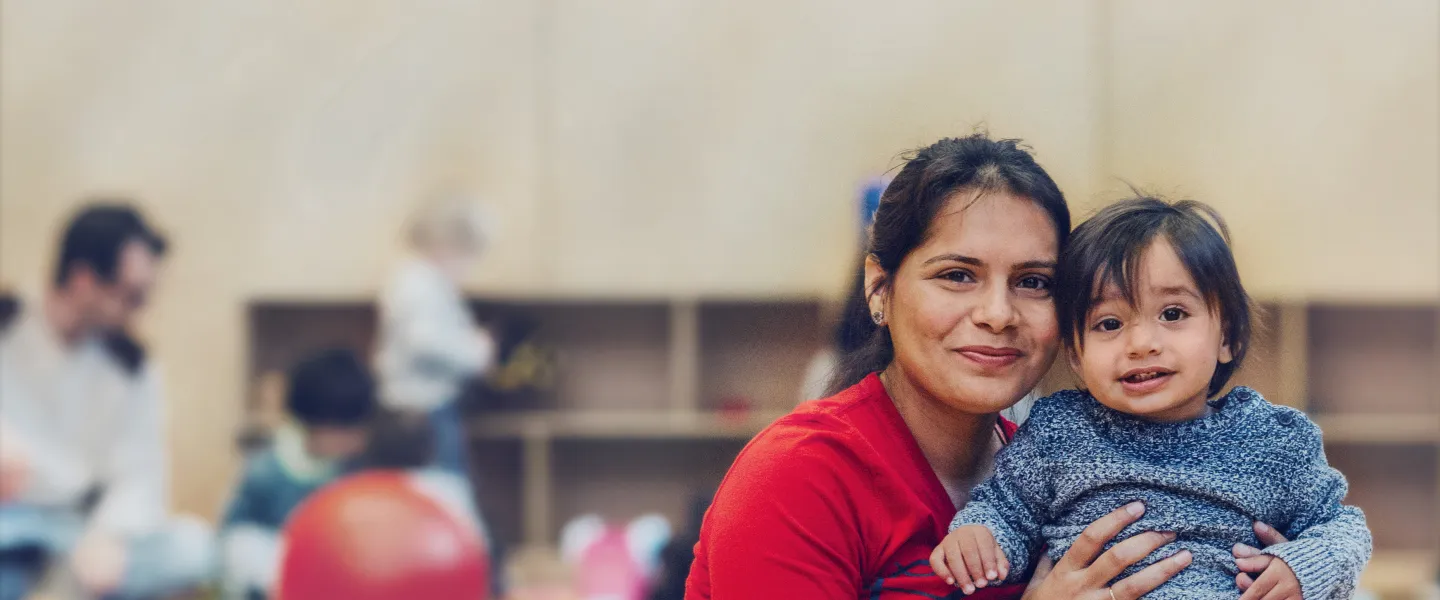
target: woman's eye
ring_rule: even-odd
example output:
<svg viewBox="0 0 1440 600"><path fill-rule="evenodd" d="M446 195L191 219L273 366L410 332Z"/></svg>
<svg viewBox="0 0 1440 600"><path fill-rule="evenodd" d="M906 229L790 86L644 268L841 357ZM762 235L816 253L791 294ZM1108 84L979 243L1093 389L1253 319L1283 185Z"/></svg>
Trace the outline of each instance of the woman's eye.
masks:
<svg viewBox="0 0 1440 600"><path fill-rule="evenodd" d="M949 271L941 274L941 278L957 283L970 283L975 281L973 275L966 271L956 270L954 271Z"/></svg>
<svg viewBox="0 0 1440 600"><path fill-rule="evenodd" d="M1162 311L1161 315L1162 321L1177 321L1182 319L1187 315L1184 310L1177 307L1170 307Z"/></svg>
<svg viewBox="0 0 1440 600"><path fill-rule="evenodd" d="M1049 290L1052 284L1050 280L1044 276L1034 275L1024 276L1018 283L1018 286L1023 289L1042 290Z"/></svg>
<svg viewBox="0 0 1440 600"><path fill-rule="evenodd" d="M1095 331L1108 332L1112 332L1118 330L1122 325L1121 321L1115 318L1105 318L1096 323L1094 327Z"/></svg>

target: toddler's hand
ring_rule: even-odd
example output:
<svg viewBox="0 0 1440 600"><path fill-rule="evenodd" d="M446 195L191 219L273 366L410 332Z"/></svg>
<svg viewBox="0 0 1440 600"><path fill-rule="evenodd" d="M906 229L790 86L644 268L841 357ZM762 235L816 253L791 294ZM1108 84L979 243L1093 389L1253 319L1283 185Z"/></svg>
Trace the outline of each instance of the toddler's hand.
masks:
<svg viewBox="0 0 1440 600"><path fill-rule="evenodd" d="M1274 556L1261 554L1248 546L1238 545L1235 549L1236 563L1242 572L1237 577L1237 586L1244 592L1240 600L1302 600L1300 584L1292 569L1282 560ZM1259 577L1253 579L1248 573L1260 573Z"/></svg>
<svg viewBox="0 0 1440 600"><path fill-rule="evenodd" d="M971 594L978 588L983 588L992 583L998 583L1008 576L1009 563L988 528L978 525L966 525L958 528L951 532L932 553L930 561L932 568L937 575L946 579L947 583L961 588L967 594Z"/></svg>

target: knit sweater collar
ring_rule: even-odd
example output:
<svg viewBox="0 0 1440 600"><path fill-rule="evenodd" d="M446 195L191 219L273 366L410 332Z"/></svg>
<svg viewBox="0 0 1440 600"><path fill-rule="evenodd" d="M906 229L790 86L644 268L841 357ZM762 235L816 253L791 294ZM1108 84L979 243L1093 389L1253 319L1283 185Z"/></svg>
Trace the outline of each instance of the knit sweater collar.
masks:
<svg viewBox="0 0 1440 600"><path fill-rule="evenodd" d="M1228 430L1252 410L1257 401L1265 401L1258 393L1248 387L1237 386L1225 394L1206 403L1212 408L1209 414L1192 420L1173 422L1159 422L1147 420L1106 407L1087 392L1081 392L1085 409L1106 435L1114 440L1158 441L1180 445L1209 439Z"/></svg>

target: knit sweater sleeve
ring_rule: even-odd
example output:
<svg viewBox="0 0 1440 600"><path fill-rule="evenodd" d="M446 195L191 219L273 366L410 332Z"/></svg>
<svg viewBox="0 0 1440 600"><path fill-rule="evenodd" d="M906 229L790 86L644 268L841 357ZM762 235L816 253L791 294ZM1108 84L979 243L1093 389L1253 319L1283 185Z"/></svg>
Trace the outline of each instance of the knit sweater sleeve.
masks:
<svg viewBox="0 0 1440 600"><path fill-rule="evenodd" d="M1032 567L1032 559L1043 541L1041 527L1053 494L1048 485L1049 478L1042 475L1040 470L1044 468L1044 431L1054 426L1055 415L1038 404L1027 421L1019 430L1010 444L997 454L994 474L974 489L968 502L956 515L950 526L951 531L963 525L983 525L992 533L1010 564L1008 583L1023 583Z"/></svg>
<svg viewBox="0 0 1440 600"><path fill-rule="evenodd" d="M1369 560L1372 552L1372 538L1364 515L1358 508L1341 504L1348 490L1344 476L1327 463L1319 428L1296 411L1291 417L1294 434L1291 445L1299 451L1297 464L1302 465L1291 481L1296 509L1288 525L1280 527L1285 536L1292 541L1267 547L1263 552L1280 558L1295 572L1306 600L1349 598L1353 593L1361 572Z"/></svg>

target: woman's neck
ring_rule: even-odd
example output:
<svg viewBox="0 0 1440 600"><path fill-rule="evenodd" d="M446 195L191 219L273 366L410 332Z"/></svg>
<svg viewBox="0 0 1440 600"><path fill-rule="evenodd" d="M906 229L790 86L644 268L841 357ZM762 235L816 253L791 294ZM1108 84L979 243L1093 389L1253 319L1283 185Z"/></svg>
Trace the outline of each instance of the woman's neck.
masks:
<svg viewBox="0 0 1440 600"><path fill-rule="evenodd" d="M902 418L912 433L925 458L942 482L950 485L977 483L989 466L993 457L993 430L999 416L994 414L980 415L964 413L949 406L914 385L913 381L893 364L880 374L881 380Z"/></svg>

